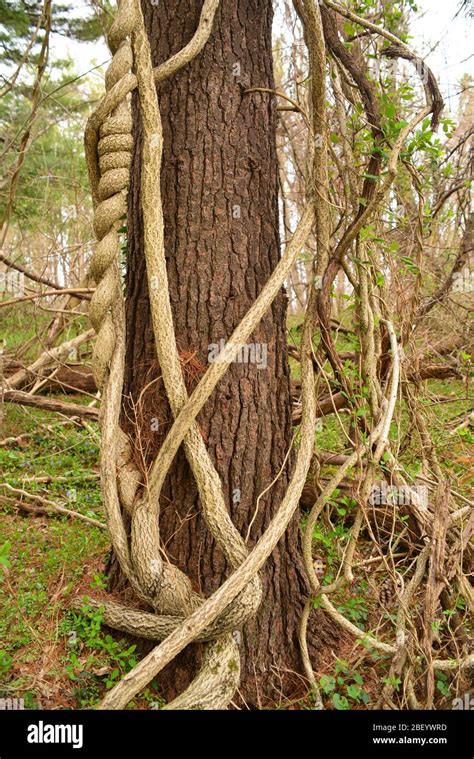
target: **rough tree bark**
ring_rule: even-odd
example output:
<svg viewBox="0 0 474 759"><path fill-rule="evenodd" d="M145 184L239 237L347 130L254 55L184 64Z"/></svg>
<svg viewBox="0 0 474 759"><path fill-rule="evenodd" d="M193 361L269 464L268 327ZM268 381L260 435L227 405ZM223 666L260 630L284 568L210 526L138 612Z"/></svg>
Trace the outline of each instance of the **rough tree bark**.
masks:
<svg viewBox="0 0 474 759"><path fill-rule="evenodd" d="M259 293L279 259L275 99L267 94L245 94L247 86L274 88L271 43L272 4L270 0L222 0L208 44L196 60L158 88L164 133L162 184L168 276L178 345L189 392L193 389L208 362L208 346L229 336ZM197 419L224 487L233 521L244 537L253 518L258 495L268 487L282 467L292 438L290 390L285 335L286 299L283 291L251 339L267 348L267 368L251 363L234 363ZM257 618L244 629L241 640L242 665L241 696L249 706L264 706L294 694L302 681L293 673L301 673L297 633L306 585L299 546L299 528L297 516L264 569L264 599ZM127 351L122 423L135 442L137 461L143 468L159 448L170 425L170 414L156 361L147 290L140 205L140 175L141 127L136 95L133 103L135 143L129 202L126 297ZM226 578L228 567L200 515L195 485L184 456L180 451L163 492L160 529L168 557L189 575L196 589L207 596ZM142 5L153 54L153 65L159 64L186 44L197 26L201 4L195 0L170 1L154 6L145 0ZM262 496L250 533L250 548L267 526L285 490L291 465L290 456L278 481ZM194 646L164 672L159 680L168 699L188 685L199 647Z"/></svg>

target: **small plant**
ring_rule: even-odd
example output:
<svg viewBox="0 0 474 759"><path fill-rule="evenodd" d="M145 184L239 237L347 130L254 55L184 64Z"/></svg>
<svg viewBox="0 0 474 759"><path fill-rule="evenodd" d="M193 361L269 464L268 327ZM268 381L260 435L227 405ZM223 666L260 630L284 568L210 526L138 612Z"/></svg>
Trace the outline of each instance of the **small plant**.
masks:
<svg viewBox="0 0 474 759"><path fill-rule="evenodd" d="M135 654L136 645L125 645L125 639L116 640L111 634L104 634L102 629L103 619L103 610L91 607L85 598L80 614L71 611L60 623L60 632L68 637L69 650L65 669L70 679L77 683L76 696L81 706L93 705L100 696L99 687L103 682L108 690L139 662ZM102 577L97 574L92 583L102 582ZM83 649L90 649L90 653L86 653Z"/></svg>
<svg viewBox="0 0 474 759"><path fill-rule="evenodd" d="M354 595L347 599L337 607L339 612L343 614L355 623L362 629L364 629L364 625L368 617L368 612L365 598L361 595ZM362 587L361 590L365 590Z"/></svg>
<svg viewBox="0 0 474 759"><path fill-rule="evenodd" d="M451 697L451 691L448 677L445 673L441 671L436 671L436 686L437 690L441 693L441 695L447 698Z"/></svg>
<svg viewBox="0 0 474 759"><path fill-rule="evenodd" d="M89 586L93 589L105 590L107 587L107 577L103 574L95 574Z"/></svg>
<svg viewBox="0 0 474 759"><path fill-rule="evenodd" d="M400 686L402 682L400 678L398 677L392 676L390 677L384 678L382 682L387 685L391 685L398 693Z"/></svg>
<svg viewBox="0 0 474 759"><path fill-rule="evenodd" d="M4 576L2 572L2 567L9 569L11 565L10 558L9 560L9 555L11 547L11 543L7 541L0 546L0 582L4 580Z"/></svg>
<svg viewBox="0 0 474 759"><path fill-rule="evenodd" d="M370 702L370 696L363 688L364 682L363 677L356 671L351 671L347 661L338 658L336 662L334 675L323 675L320 679L320 686L323 694L331 698L331 702L335 709L340 710L349 710L353 706L361 704L365 705Z"/></svg>
<svg viewBox="0 0 474 759"><path fill-rule="evenodd" d="M10 671L13 663L13 659L4 649L0 649L0 675L7 675Z"/></svg>

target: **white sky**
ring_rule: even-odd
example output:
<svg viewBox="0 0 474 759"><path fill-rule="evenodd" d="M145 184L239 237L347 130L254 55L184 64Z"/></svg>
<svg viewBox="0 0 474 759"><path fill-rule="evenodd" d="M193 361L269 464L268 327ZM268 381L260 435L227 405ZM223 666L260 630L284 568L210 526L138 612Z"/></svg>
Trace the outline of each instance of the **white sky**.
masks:
<svg viewBox="0 0 474 759"><path fill-rule="evenodd" d="M456 15L461 6L461 0L417 0L419 11L411 25L411 34L413 38L409 43L425 59L437 78L448 109L452 109L455 115L457 104L457 94L459 90L459 81L465 73L474 74L473 24L464 11Z"/></svg>
<svg viewBox="0 0 474 759"><path fill-rule="evenodd" d="M410 44L429 64L438 79L447 109L452 111L452 116L456 115L460 78L467 72L474 76L473 23L468 18L464 10L458 14L462 0L417 0L419 11L413 19L411 29L412 40ZM58 56L64 55L68 52L75 57L78 73L84 73L93 66L106 61L110 57L105 42L91 43L76 43L54 34L52 42L53 53ZM86 0L76 0L75 12L80 13L82 9L86 10ZM474 0L469 0L472 8Z"/></svg>

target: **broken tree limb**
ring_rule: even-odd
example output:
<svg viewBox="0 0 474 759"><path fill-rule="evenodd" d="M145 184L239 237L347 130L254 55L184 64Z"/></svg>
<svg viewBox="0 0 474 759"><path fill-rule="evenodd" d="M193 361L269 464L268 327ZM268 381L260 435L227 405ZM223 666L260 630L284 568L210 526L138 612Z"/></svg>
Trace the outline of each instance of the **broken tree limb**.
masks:
<svg viewBox="0 0 474 759"><path fill-rule="evenodd" d="M34 396L22 391L14 390L4 390L3 401L25 406L39 408L45 411L51 411L60 413L66 416L97 421L99 413L97 409L89 406L83 406L79 404L64 402L53 398L38 396Z"/></svg>
<svg viewBox="0 0 474 759"><path fill-rule="evenodd" d="M40 503L41 507L36 508L35 511L45 513L53 513L78 519L101 529L106 529L106 525L98 520L84 515L79 512L71 510L37 494L28 492L20 488L16 488L7 483L0 483L1 487L14 494ZM18 503L20 507L26 504Z"/></svg>
<svg viewBox="0 0 474 759"><path fill-rule="evenodd" d="M71 352L76 350L79 346L91 339L94 335L94 330L91 329L65 342L54 348L44 351L29 367L20 370L10 377L6 383L6 387L10 390L16 389L29 379L36 379L39 372L44 368L57 362L61 362L67 359Z"/></svg>
<svg viewBox="0 0 474 759"><path fill-rule="evenodd" d="M14 305L17 303L34 300L40 298L51 296L55 296L67 294L76 294L85 297L94 292L94 288L66 288L59 290L52 290L39 293L35 293L31 295L19 296L19 297L4 301L0 301L0 307L4 307Z"/></svg>

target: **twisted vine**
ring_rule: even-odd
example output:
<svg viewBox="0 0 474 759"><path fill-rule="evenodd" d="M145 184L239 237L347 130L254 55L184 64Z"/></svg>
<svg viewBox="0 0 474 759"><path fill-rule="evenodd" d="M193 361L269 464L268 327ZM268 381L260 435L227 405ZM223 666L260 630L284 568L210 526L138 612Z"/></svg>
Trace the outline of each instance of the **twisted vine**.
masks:
<svg viewBox="0 0 474 759"><path fill-rule="evenodd" d="M219 0L204 0L198 28L188 45L154 70L139 0L120 0L117 15L107 38L113 57L106 76L106 94L87 124L85 136L86 156L95 209L94 226L98 241L91 260L90 273L97 285L90 306L91 321L97 335L93 358L94 374L102 395L100 418L102 439L101 482L109 532L120 567L139 598L148 603L154 613L137 611L112 602L102 603L104 621L116 629L161 642L105 696L99 708L123 708L155 675L192 641L204 643L204 654L199 672L188 688L168 705L167 709L225 709L238 686L240 674L239 650L232 633L257 613L263 591L258 573L289 524L298 504L313 455L316 414L313 337L319 323L322 339L318 355L326 353L337 375L339 371L328 326L328 292L339 266L346 267L346 255L353 244L360 245L359 233L390 190L405 139L422 119L430 113L435 123L440 109L437 89L431 77L425 89L427 103L401 130L389 154L386 171L378 185L365 182L366 205L354 206L354 218L331 254L325 109L325 71L326 59L324 23L328 24L328 9L354 19L351 14L328 0L322 14L315 0L295 0L295 6L304 26L311 73L311 132L323 137L323 151L312 153L308 176L308 202L293 237L268 281L227 342L218 362L211 364L192 393L188 395L177 350L167 276L160 180L163 140L156 85L197 56L209 37ZM294 470L281 505L260 539L250 552L227 512L222 485L196 423L196 417L237 354L275 299L316 223L317 260L314 273L323 279L324 291L318 292L312 283L302 333L301 356L302 411L299 446ZM119 265L119 225L126 212L131 154L133 146L129 93L136 88L143 128L140 193L144 231L144 248L152 322L157 359L174 421L145 478L134 463L130 444L119 424L124 372L125 333L124 308ZM361 631L341 615L329 601L331 586L322 593L312 560L312 529L327 499L365 450L369 462L362 489L364 502L383 454L394 470L396 462L389 448L389 431L399 388L401 359L392 321L370 292L368 272L359 265L361 305L360 320L368 332L361 345L369 388L374 427L362 447L357 447L321 492L308 517L303 548L306 568L313 594L320 596L321 607L352 635ZM233 571L212 597L205 599L193 591L189 578L166 559L160 540L159 525L160 494L166 476L181 443L196 482L203 518ZM379 383L374 363L382 348L373 330L376 320L385 325L392 354L391 372L384 385ZM318 702L322 706L306 646L306 627L311 606L309 598L303 616L300 638L304 667ZM352 558L365 514L360 507L344 562L344 582L352 582ZM472 655L457 661L433 660L432 666L439 670L473 666ZM393 35L381 32L393 44L388 53L418 61ZM375 649L401 656L401 647L366 636ZM420 524L429 519L415 500L413 511ZM366 84L362 91L369 112L373 104ZM335 52L342 55L336 39L329 37ZM131 524L129 536L122 515ZM364 80L355 72L358 85Z"/></svg>
<svg viewBox="0 0 474 759"><path fill-rule="evenodd" d="M85 140L87 161L95 207L94 226L98 241L91 261L90 272L97 285L89 311L97 336L93 357L94 374L103 397L100 418L102 438L101 482L108 527L119 564L138 596L152 606L156 615L130 614L107 604L108 619L125 616L138 634L142 622L152 617L153 638L167 640L146 658L103 699L102 708L120 708L191 640L205 640L205 651L200 672L185 692L166 708L225 708L238 685L240 672L238 647L231 633L256 613L263 594L258 572L283 533L296 508L311 460L315 410L311 362L308 357L303 396L309 409L295 472L279 511L250 555L226 508L222 486L195 420L197 414L234 358L241 343L247 339L277 295L314 223L312 206L304 213L293 239L262 292L230 338L219 362L211 365L192 395L188 396L179 361L169 297L164 242L160 178L163 139L156 84L195 56L208 38L218 1L203 4L199 28L190 43L157 70L153 70L149 45L139 0L122 0L107 39L113 58L106 75L106 94L87 124ZM144 483L132 460L130 445L119 424L124 365L124 308L118 260L119 241L117 229L126 211L132 143L130 107L125 97L137 86L143 129L141 199L144 223L144 246L157 359L162 371L165 388L175 421ZM195 478L206 523L235 572L207 602L194 592L186 575L163 558L159 532L159 499L162 483L181 442ZM121 514L126 511L132 521L129 540Z"/></svg>

